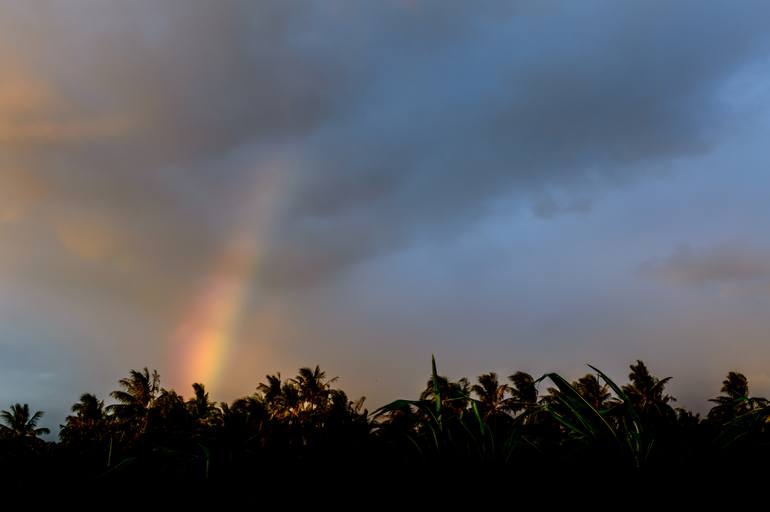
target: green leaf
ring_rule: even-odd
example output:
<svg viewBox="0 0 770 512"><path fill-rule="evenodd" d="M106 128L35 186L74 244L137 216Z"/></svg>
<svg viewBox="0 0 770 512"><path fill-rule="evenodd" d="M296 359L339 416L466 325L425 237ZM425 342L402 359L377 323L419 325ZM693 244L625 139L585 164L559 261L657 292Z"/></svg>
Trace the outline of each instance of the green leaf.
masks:
<svg viewBox="0 0 770 512"><path fill-rule="evenodd" d="M471 399L471 404L474 415L478 423L481 435L484 436L486 428L485 423L479 412L476 401L477 400Z"/></svg>
<svg viewBox="0 0 770 512"><path fill-rule="evenodd" d="M561 394L556 398L571 410L575 416L575 419L582 424L593 437L600 437L602 430L613 438L617 439L616 433L612 426L608 423L601 413L582 397L572 385L557 373L550 373L546 375L556 384Z"/></svg>
<svg viewBox="0 0 770 512"><path fill-rule="evenodd" d="M440 428L443 428L442 407L442 399L440 391L440 387L435 358L435 355L432 354L432 379L433 391L435 406L436 416Z"/></svg>

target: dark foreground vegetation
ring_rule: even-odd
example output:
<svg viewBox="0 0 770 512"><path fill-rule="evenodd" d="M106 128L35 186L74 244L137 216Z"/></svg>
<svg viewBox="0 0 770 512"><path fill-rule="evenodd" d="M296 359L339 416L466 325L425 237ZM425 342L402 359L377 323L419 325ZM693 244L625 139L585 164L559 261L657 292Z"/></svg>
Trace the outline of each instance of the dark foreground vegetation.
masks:
<svg viewBox="0 0 770 512"><path fill-rule="evenodd" d="M162 388L157 372L133 370L110 395L114 402L108 405L93 394L83 394L61 427L58 442L45 442L40 436L48 431L37 427L42 413L32 413L28 405L14 404L0 416L0 481L7 485L48 482L69 483L83 489L133 489L141 493L155 488L182 489L188 500L206 494L206 489L224 489L237 499L256 495L242 491L255 485L265 492L275 486L289 483L305 490L308 484L344 486L359 478L373 487L392 484L441 482L443 496L464 492L473 481L481 493L497 493L493 480L529 485L544 479L589 483L593 493L605 493L610 480L663 482L668 478L698 475L704 482L738 478L757 469L762 475L770 454L770 401L750 395L746 376L730 371L706 418L674 406L675 400L665 392L670 377L655 378L640 360L630 366L629 382L621 386L597 369L572 383L553 372L536 379L521 371L501 379L495 372L482 375L473 383L464 378L454 382L436 372L435 360L425 389L417 400L397 400L371 413L363 408L363 399L353 402L318 368L302 368L294 379L271 374L252 394L229 404L212 402L202 384L193 384L193 396L187 400L172 390Z"/></svg>

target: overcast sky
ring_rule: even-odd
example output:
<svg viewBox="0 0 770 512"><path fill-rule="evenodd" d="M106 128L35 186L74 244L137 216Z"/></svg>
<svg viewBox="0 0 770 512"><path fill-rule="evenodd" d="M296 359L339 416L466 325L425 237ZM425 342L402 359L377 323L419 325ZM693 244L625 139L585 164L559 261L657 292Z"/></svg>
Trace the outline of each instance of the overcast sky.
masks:
<svg viewBox="0 0 770 512"><path fill-rule="evenodd" d="M504 1L138 1L0 1L0 409L18 401L48 412L44 424L56 426L83 391L106 397L130 368L158 368L163 384L189 396L192 380L202 380L220 401L251 393L268 372L292 376L298 367L319 364L354 398L366 394L370 410L391 398L416 396L428 377L431 352L449 377L555 371L577 379L592 363L624 382L631 362L641 357L659 377L674 375L670 388L680 404L704 412L729 369L745 372L754 393L770 395L770 148L770 4L763 1Z"/></svg>

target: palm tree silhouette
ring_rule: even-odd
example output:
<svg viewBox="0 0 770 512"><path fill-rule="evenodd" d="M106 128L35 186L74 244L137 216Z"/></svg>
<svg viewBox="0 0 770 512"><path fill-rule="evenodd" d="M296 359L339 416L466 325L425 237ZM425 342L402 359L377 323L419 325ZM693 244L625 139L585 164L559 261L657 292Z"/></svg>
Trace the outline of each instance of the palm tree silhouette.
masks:
<svg viewBox="0 0 770 512"><path fill-rule="evenodd" d="M665 393L665 386L673 377L668 377L660 379L650 374L649 370L641 360L637 360L636 364L630 365L629 384L623 385L622 389L639 412L640 416L650 422L655 423L665 420L672 420L676 418L676 413L669 403L675 401L673 397Z"/></svg>
<svg viewBox="0 0 770 512"><path fill-rule="evenodd" d="M269 375L254 393L229 404L213 402L203 384L194 383L193 396L186 399L171 389L160 389L158 372L132 370L111 395L116 402L108 406L93 394L82 394L59 431L60 444L48 443L38 437L49 432L38 425L43 414L18 403L0 413L0 482L29 477L37 467L52 472L64 468L76 478L103 477L105 483L148 475L185 479L263 478L268 473L283 474L283 469L334 460L366 475L369 467L415 468L421 474L440 474L435 468L473 467L481 472L502 470L512 475L535 468L555 467L567 473L577 468L586 475L592 468L655 473L659 468L717 470L763 463L768 453L770 401L751 396L747 376L735 371L728 372L706 421L683 408L672 409L673 398L665 390L670 378L656 378L641 360L630 366L629 382L622 386L591 365L593 372L571 382L554 372L537 379L522 371L501 380L495 372L481 374L473 385L465 378L454 381L439 375L433 357L431 378L418 400L397 400L380 408L370 417L363 407L363 399L353 403L318 366L300 368L296 377L282 380L280 374ZM541 398L537 386L547 378L555 385Z"/></svg>
<svg viewBox="0 0 770 512"><path fill-rule="evenodd" d="M300 368L297 376L290 381L296 386L301 401L300 405L303 410L313 410L319 408L323 409L327 407L330 397L331 384L337 380L337 377L327 380L325 372L320 370L320 366L316 366L314 370L308 367Z"/></svg>
<svg viewBox="0 0 770 512"><path fill-rule="evenodd" d="M273 375L266 375L267 383L260 383L257 387L257 391L261 394L263 399L266 403L270 403L276 400L281 396L282 386L282 382L280 373Z"/></svg>
<svg viewBox="0 0 770 512"><path fill-rule="evenodd" d="M441 401L441 406L443 410L453 416L462 416L467 407L470 398L471 390L471 385L467 378L463 377L455 381L451 381L445 376L437 375L435 386L433 377L427 381L426 389L420 394L420 400L436 401L437 395ZM435 387L438 389L438 395L436 393Z"/></svg>
<svg viewBox="0 0 770 512"><path fill-rule="evenodd" d="M528 413L535 410L538 406L538 393L535 380L531 375L525 372L519 371L508 377L512 384L509 388L511 394L510 398L506 401L506 407L511 413L516 414L522 412Z"/></svg>
<svg viewBox="0 0 770 512"><path fill-rule="evenodd" d="M477 379L479 384L473 385L471 389L478 397L478 401L481 415L486 421L490 418L499 417L506 415L507 406L506 395L511 388L506 384L500 384L496 372L492 372L480 375Z"/></svg>
<svg viewBox="0 0 770 512"><path fill-rule="evenodd" d="M204 384L199 383L195 383L192 385L194 393L193 397L187 402L187 405L194 418L199 421L204 423L213 418L218 416L219 410L215 402L210 401L208 392L206 392Z"/></svg>
<svg viewBox="0 0 770 512"><path fill-rule="evenodd" d="M608 384L602 384L596 376L592 374L588 374L573 383L573 387L595 410L600 411L607 406L611 395Z"/></svg>
<svg viewBox="0 0 770 512"><path fill-rule="evenodd" d="M0 411L0 420L3 424L0 427L6 435L13 439L36 439L38 436L51 433L48 428L38 428L37 426L44 413L41 410L31 414L27 403L23 404L16 403L7 410Z"/></svg>
<svg viewBox="0 0 770 512"><path fill-rule="evenodd" d="M108 410L114 413L117 418L128 423L136 429L136 433L142 433L146 430L149 415L149 411L158 395L160 388L160 378L156 369L151 374L146 366L142 371L130 370L130 376L119 381L124 390L115 390L110 395L120 403L108 406Z"/></svg>
<svg viewBox="0 0 770 512"><path fill-rule="evenodd" d="M69 442L80 440L92 440L101 438L102 434L101 429L106 418L104 402L98 399L95 395L89 393L85 393L80 396L80 401L72 406L71 411L76 414L67 416L65 425L61 427L59 436L62 441Z"/></svg>
<svg viewBox="0 0 770 512"><path fill-rule="evenodd" d="M85 423L89 424L93 424L103 419L105 411L104 410L104 402L100 400L94 395L89 393L86 393L80 396L80 401L72 406L72 412L76 413L76 418ZM71 415L67 418L73 418Z"/></svg>
<svg viewBox="0 0 770 512"><path fill-rule="evenodd" d="M707 418L712 421L720 423L725 423L736 419L761 407L769 405L765 398L749 397L749 387L747 377L740 372L730 371L723 382L720 391L723 394L708 401L718 404L709 411Z"/></svg>

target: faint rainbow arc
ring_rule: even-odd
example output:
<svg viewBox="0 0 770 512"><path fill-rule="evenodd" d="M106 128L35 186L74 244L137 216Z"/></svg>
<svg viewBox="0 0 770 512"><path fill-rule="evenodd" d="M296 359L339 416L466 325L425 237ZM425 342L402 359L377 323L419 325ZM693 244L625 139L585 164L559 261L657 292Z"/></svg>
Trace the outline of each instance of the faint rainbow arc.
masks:
<svg viewBox="0 0 770 512"><path fill-rule="evenodd" d="M194 382L202 382L210 389L216 389L227 359L250 288L250 284L259 268L261 252L260 242L274 215L276 203L285 192L285 180L278 170L258 174L252 190L234 224L233 234L228 238L216 259L210 271L206 274L201 291L194 299L174 333L172 343L171 365L176 369L177 382L188 388Z"/></svg>

